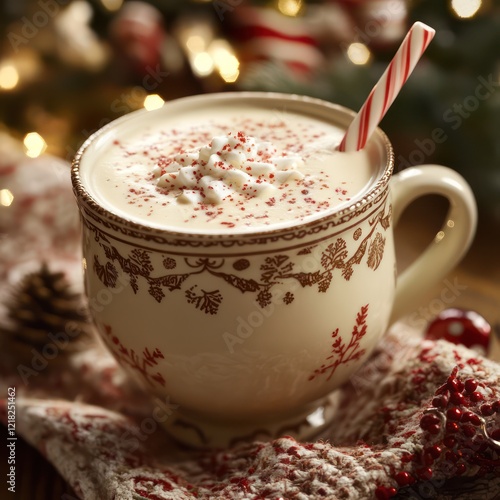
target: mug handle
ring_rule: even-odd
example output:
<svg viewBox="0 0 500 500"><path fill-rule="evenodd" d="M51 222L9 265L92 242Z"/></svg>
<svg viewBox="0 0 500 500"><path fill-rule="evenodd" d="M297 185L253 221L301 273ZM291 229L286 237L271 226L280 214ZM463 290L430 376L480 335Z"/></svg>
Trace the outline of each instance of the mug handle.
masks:
<svg viewBox="0 0 500 500"><path fill-rule="evenodd" d="M439 282L462 258L468 249L474 237L477 220L477 208L472 190L462 176L450 168L437 165L426 165L408 168L393 176L391 181L393 220L395 226L405 208L415 199L424 195L433 194L441 195L448 199L450 206L442 226L434 239L417 259L397 277L395 297L390 324L414 309L416 303L431 287Z"/></svg>

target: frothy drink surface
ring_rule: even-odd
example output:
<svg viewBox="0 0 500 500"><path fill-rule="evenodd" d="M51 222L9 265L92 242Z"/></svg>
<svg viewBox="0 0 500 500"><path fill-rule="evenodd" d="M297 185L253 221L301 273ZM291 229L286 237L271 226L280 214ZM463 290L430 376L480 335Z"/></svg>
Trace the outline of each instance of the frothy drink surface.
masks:
<svg viewBox="0 0 500 500"><path fill-rule="evenodd" d="M226 233L265 230L310 221L349 203L373 182L378 154L370 144L361 152L341 153L336 150L345 130L333 123L293 112L256 106L230 105L222 107L206 105L201 109L192 109L170 114L164 109L161 114L146 114L105 135L92 155L84 156L80 169L82 179L92 197L108 210L127 219L149 226L180 231Z"/></svg>

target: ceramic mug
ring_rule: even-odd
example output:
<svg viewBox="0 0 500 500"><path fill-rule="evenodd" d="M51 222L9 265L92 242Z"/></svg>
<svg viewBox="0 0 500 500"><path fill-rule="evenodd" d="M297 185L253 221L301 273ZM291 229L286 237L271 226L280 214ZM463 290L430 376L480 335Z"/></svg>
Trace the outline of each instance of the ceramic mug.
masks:
<svg viewBox="0 0 500 500"><path fill-rule="evenodd" d="M337 105L306 97L275 94L237 92L190 97L168 103L160 110L130 113L91 136L77 154L72 169L72 180L83 223L83 254L85 287L91 304L97 302L101 305L90 309L101 336L122 367L156 398L157 404L175 403L177 410L169 411L165 426L176 439L195 446L224 446L246 438L269 438L286 433L303 439L322 429L329 421L329 395L361 366L386 330L390 321L410 311L418 297L451 270L467 250L476 228L476 207L471 190L459 174L443 166L412 167L393 176L394 157L391 143L379 128L372 139L381 154L377 172L368 188L349 205L306 224L292 221L285 227L234 234L192 234L159 229L136 223L106 210L91 195L80 171L86 162L98 162L101 145L119 136L122 127L139 126L153 114L159 115L210 102L268 103L269 108L288 110L329 121L346 128L353 117L353 112ZM432 193L447 197L451 205L438 237L400 276L396 276L394 226L405 207L417 197Z"/></svg>

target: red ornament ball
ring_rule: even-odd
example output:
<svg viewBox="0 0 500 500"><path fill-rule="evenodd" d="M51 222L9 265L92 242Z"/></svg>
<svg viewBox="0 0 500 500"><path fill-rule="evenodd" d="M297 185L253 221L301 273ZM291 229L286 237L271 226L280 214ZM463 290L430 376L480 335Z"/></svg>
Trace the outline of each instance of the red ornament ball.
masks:
<svg viewBox="0 0 500 500"><path fill-rule="evenodd" d="M451 308L443 311L428 325L425 335L426 339L435 340L443 339L455 344L461 344L476 351L480 354L485 355L488 351L492 326L480 315L474 311Z"/></svg>

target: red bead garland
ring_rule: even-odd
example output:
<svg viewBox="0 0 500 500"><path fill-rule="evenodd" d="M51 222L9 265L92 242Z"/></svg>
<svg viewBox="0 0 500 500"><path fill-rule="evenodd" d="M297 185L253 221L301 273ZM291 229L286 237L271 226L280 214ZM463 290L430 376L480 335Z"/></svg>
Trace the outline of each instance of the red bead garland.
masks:
<svg viewBox="0 0 500 500"><path fill-rule="evenodd" d="M425 447L420 457L420 463L426 467L417 469L416 477L421 478L424 470L428 468L432 474L431 466L437 466L438 461L444 461L453 466L453 471L457 476L466 473L468 465L479 465L482 471L487 471L500 465L500 443L495 442L500 436L500 428L487 432L485 418L500 412L500 401L496 400L492 402L485 401L487 392L484 387L472 378L462 381L459 376L459 367L455 367L445 383L437 389L432 400L432 407L420 418L420 427L431 441L441 438L441 442Z"/></svg>
<svg viewBox="0 0 500 500"><path fill-rule="evenodd" d="M472 466L478 475L500 470L500 427L491 429L492 420L496 414L500 414L500 401L495 391L472 377L462 378L458 372L466 367L462 363L454 368L443 384L436 390L431 402L431 407L421 415L419 425L423 432L423 439L427 441L421 451L401 458L403 464L413 465L413 469L395 472L392 476L398 488L382 485L378 486L375 493L376 498L380 500L390 499L397 493L399 488L409 488L417 481L429 481L435 473L459 476L465 474ZM482 362L472 357L466 362L474 371ZM492 417L487 422L486 417Z"/></svg>

